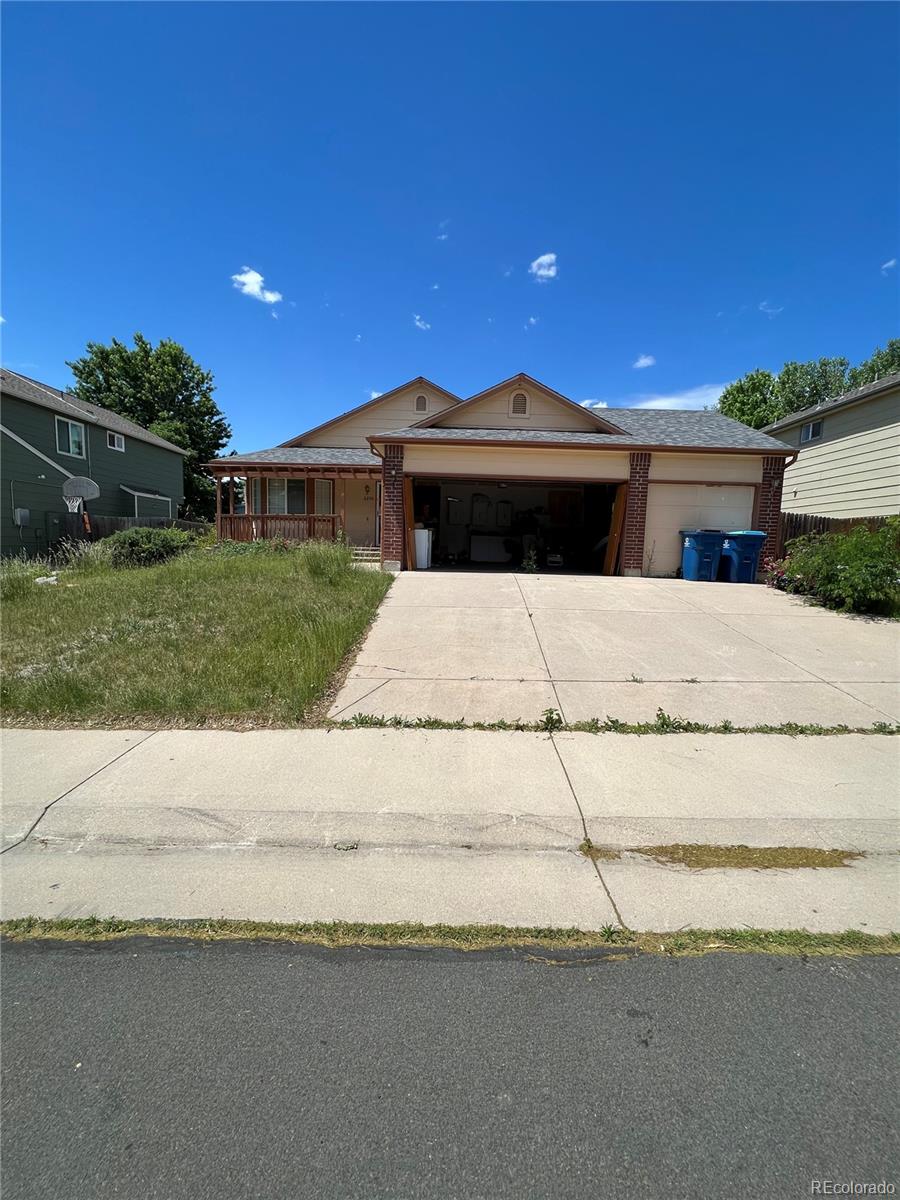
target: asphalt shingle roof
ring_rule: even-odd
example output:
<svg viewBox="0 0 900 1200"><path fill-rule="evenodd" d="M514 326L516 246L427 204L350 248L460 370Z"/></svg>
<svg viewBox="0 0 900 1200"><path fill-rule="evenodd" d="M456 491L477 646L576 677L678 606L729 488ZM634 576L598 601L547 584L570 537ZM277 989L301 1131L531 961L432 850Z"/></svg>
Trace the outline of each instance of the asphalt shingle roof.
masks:
<svg viewBox="0 0 900 1200"><path fill-rule="evenodd" d="M387 440L455 441L529 443L533 444L548 443L614 447L645 446L665 448L698 448L720 450L756 450L762 453L781 453L794 450L786 444L717 412L700 410L618 409L609 410L609 420L623 430L624 434L608 434L591 432L531 429L450 428L446 427L406 428L379 435Z"/></svg>
<svg viewBox="0 0 900 1200"><path fill-rule="evenodd" d="M98 425L103 428L185 456L188 452L113 411L82 401L74 396L3 368L0 372L0 389L4 394L47 408L64 416Z"/></svg>
<svg viewBox="0 0 900 1200"><path fill-rule="evenodd" d="M765 427L766 432L778 431L826 414L830 411L872 396L876 396L900 387L900 373L886 376L846 393L793 413Z"/></svg>
<svg viewBox="0 0 900 1200"><path fill-rule="evenodd" d="M348 448L304 447L278 447L240 454L236 457L217 461L232 462L236 465L245 462L267 462L276 464L299 465L324 465L381 466L382 459L366 448Z"/></svg>

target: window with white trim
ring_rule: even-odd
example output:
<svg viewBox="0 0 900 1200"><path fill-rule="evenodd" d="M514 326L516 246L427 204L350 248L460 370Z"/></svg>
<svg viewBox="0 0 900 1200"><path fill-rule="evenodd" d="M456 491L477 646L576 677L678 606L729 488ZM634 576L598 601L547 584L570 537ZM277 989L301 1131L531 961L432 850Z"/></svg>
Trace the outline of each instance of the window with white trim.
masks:
<svg viewBox="0 0 900 1200"><path fill-rule="evenodd" d="M107 431L107 448L113 450L123 452L125 451L125 440L123 435L111 431Z"/></svg>
<svg viewBox="0 0 900 1200"><path fill-rule="evenodd" d="M80 458L85 458L85 439L84 424L56 416L56 435L57 451L62 454Z"/></svg>
<svg viewBox="0 0 900 1200"><path fill-rule="evenodd" d="M332 480L316 479L315 483L314 513L321 514L329 515L333 513L333 491L334 485Z"/></svg>
<svg viewBox="0 0 900 1200"><path fill-rule="evenodd" d="M800 439L801 445L817 439L822 436L823 420L818 420L804 424L801 429Z"/></svg>
<svg viewBox="0 0 900 1200"><path fill-rule="evenodd" d="M512 395L510 400L509 413L512 416L528 416L528 399L525 393L519 392Z"/></svg>
<svg viewBox="0 0 900 1200"><path fill-rule="evenodd" d="M427 413L427 396L419 394L415 400L415 409L416 413Z"/></svg>

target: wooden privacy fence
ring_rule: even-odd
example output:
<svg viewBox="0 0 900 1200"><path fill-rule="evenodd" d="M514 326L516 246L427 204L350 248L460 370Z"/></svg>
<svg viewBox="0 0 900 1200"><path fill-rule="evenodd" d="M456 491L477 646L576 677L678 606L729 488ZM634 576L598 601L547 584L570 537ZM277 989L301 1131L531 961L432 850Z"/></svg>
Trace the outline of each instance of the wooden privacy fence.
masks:
<svg viewBox="0 0 900 1200"><path fill-rule="evenodd" d="M781 512L781 546L790 540L806 534L830 532L846 532L854 526L865 525L874 530L885 524L888 518L881 516L842 518L833 518L812 514L788 512Z"/></svg>
<svg viewBox="0 0 900 1200"><path fill-rule="evenodd" d="M65 514L65 536L73 540L88 541L97 541L123 529L139 527L171 527L205 533L211 528L206 522L185 520L174 518L142 518L89 515L90 531L84 528L83 519L81 513Z"/></svg>

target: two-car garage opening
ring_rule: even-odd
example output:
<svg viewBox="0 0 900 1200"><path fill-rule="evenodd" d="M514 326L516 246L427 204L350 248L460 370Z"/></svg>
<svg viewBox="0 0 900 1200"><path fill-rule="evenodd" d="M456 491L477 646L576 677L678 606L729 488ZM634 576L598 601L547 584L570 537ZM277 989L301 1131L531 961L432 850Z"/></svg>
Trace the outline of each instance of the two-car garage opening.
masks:
<svg viewBox="0 0 900 1200"><path fill-rule="evenodd" d="M535 568L613 574L617 527L621 528L626 488L624 484L554 480L511 480L419 477L412 480L412 513L414 525L432 530L432 562L435 566L516 569L532 563Z"/></svg>

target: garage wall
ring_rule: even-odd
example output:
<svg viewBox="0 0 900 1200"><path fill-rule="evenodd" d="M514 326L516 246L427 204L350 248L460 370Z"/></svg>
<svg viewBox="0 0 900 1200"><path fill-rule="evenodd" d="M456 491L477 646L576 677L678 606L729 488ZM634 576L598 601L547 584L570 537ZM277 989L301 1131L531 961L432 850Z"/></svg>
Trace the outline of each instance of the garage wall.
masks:
<svg viewBox="0 0 900 1200"><path fill-rule="evenodd" d="M654 451L651 458L649 474L650 481L678 480L759 483L762 478L762 457L750 455L703 454L695 455L662 453Z"/></svg>
<svg viewBox="0 0 900 1200"><path fill-rule="evenodd" d="M644 545L644 573L655 576L675 574L681 563L681 541L678 530L685 528L716 528L747 529L751 527L755 491L752 485L716 485L651 482L649 487ZM653 476L653 460L651 460L651 480Z"/></svg>
<svg viewBox="0 0 900 1200"><path fill-rule="evenodd" d="M404 448L404 473L409 474L429 474L468 475L477 478L501 477L522 478L557 478L564 479L626 481L629 474L629 454L597 451L560 450L526 447L473 447L453 445L439 446L420 446L407 444Z"/></svg>

